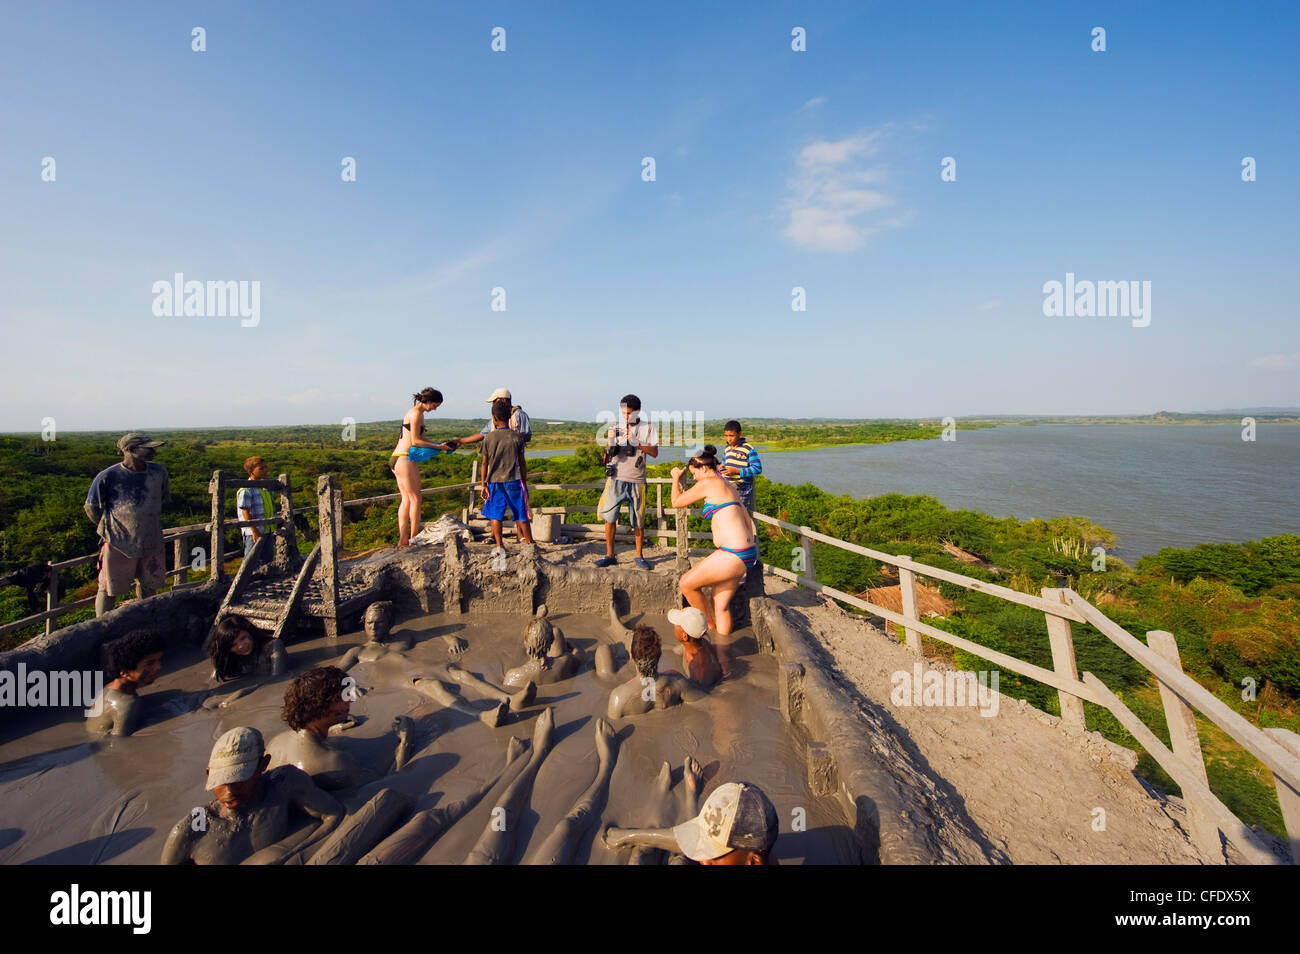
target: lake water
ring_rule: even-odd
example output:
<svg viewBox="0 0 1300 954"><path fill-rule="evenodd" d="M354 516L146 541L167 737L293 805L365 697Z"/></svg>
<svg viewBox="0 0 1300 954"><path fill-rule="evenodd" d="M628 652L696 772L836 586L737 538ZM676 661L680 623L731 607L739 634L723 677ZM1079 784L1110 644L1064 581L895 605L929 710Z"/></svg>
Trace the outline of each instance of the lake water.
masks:
<svg viewBox="0 0 1300 954"><path fill-rule="evenodd" d="M1200 543L1239 542L1300 530L1300 426L1260 425L1254 442L1243 442L1239 425L1037 425L958 431L956 441L911 441L764 455L764 474L774 481L795 484L810 482L831 493L865 497L891 492L932 495L949 507L1023 519L1069 515L1086 517L1118 534L1121 556L1129 560L1168 547L1189 547Z"/></svg>
<svg viewBox="0 0 1300 954"><path fill-rule="evenodd" d="M1283 533L1300 533L1300 426L1261 425L1253 442L1242 441L1238 425L1035 425L958 431L956 441L907 441L763 455L765 477L789 484L811 483L831 493L863 498L891 492L932 495L949 507L1023 519L1069 515L1086 517L1118 534L1121 556L1130 561L1165 547L1187 547L1201 543L1240 542ZM680 448L663 448L659 460L680 458Z"/></svg>

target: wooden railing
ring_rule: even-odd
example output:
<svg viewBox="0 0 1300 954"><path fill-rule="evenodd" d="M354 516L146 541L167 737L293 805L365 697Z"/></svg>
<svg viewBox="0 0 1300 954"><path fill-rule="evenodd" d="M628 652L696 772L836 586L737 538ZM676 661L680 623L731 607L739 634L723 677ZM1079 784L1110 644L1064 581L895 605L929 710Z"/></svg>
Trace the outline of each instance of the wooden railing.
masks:
<svg viewBox="0 0 1300 954"><path fill-rule="evenodd" d="M1109 710L1181 788L1187 807L1192 837L1204 856L1224 861L1220 832L1253 863L1273 864L1279 861L1209 788L1194 714L1198 711L1270 769L1289 840L1293 863L1300 864L1300 736L1285 729L1260 730L1182 671L1175 638L1165 631L1150 631L1144 644L1071 589L1043 588L1040 598L917 562L904 555L893 555L848 542L756 512L754 519L797 535L803 556L802 573L769 566L766 571L903 627L908 648L920 655L922 634L1057 689L1063 723L1084 729L1084 700ZM1050 671L928 625L918 617L914 580L919 576L943 581L1044 612L1054 666ZM1090 672L1077 673L1071 623L1091 625L1156 677L1173 749L1166 747L1121 699ZM899 613L816 581L813 541L897 567L903 611Z"/></svg>

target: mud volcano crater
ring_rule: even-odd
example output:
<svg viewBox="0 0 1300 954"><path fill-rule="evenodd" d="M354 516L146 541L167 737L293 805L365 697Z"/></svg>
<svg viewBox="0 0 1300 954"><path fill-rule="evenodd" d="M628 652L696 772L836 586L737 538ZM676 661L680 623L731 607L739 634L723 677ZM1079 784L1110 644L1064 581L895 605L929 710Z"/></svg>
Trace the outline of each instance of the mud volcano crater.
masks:
<svg viewBox="0 0 1300 954"><path fill-rule="evenodd" d="M399 610L385 653L348 670L361 692L350 708L358 723L330 738L369 769L381 774L393 757L395 718L411 718L415 753L403 770L354 789L333 792L351 813L384 789L403 794L405 808L374 837L380 840L416 812L483 795L413 861L425 864L463 863L493 820L499 801L520 773L506 769L512 753L529 750L544 712L553 723L549 746L516 813L507 863L528 860L598 776L597 734L612 688L636 676L628 654L632 624L647 623L659 634L663 651L659 671L684 670L666 613L680 604L672 556L651 554L654 570L596 569L584 547L514 550L504 569L492 562L487 546L449 539L445 546L382 551L341 565L343 579L375 588ZM163 676L141 696L149 702L144 722L131 737L91 737L75 709L10 710L0 729L0 804L7 806L0 830L0 863L157 863L171 826L211 800L203 774L214 740L236 725L257 728L269 743L288 727L280 720L284 691L294 676L310 667L335 664L367 638L353 619L337 641L307 631L289 645L290 669L224 706L202 705L211 665L201 647L225 587L211 583L128 604L103 618L67 628L0 657L0 668L65 669L90 664L103 643L144 624L167 639ZM879 818L864 817L839 780L846 773L804 727L835 718L802 692L803 665L778 658L781 624L765 611L761 576L751 577L732 605L739 625L728 638L710 634L724 663L725 679L697 701L611 720L614 766L596 818L574 841L566 860L594 864L663 863L664 853L608 848L601 836L606 827L645 828L677 824L691 815L685 775L691 758L700 768L699 802L721 782L745 780L761 785L777 808L781 828L773 856L782 863L871 863L880 861ZM582 665L572 677L539 685L533 701L512 712L445 678L449 664L496 686L525 659L522 632L542 603ZM436 679L462 703L455 709L436 703L413 680ZM609 647L615 668L611 676L598 674L592 660L601 645ZM495 727L479 713L501 708Z"/></svg>

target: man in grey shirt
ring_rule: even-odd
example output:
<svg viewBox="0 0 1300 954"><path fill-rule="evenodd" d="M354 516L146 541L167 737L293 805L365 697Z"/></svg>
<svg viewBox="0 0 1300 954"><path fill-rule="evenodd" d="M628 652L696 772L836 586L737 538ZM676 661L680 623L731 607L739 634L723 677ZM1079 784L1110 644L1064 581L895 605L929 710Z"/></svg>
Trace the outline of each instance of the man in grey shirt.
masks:
<svg viewBox="0 0 1300 954"><path fill-rule="evenodd" d="M100 472L93 480L84 505L87 516L96 525L102 544L99 556L99 588L96 598L96 615L101 616L113 607L116 596L126 591L135 581L138 597L152 596L161 586L165 578L164 544L161 519L163 506L170 501L168 473L162 465L152 462L156 448L165 444L139 432L130 432L118 440L118 448L123 454L123 461Z"/></svg>

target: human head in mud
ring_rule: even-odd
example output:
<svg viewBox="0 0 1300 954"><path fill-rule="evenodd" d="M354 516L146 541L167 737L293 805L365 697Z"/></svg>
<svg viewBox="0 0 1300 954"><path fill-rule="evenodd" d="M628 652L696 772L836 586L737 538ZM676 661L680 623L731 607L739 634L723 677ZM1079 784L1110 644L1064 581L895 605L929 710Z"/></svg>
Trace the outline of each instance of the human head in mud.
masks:
<svg viewBox="0 0 1300 954"><path fill-rule="evenodd" d="M369 606L364 615L364 630L368 639L373 642L383 643L387 641L395 617L394 604L389 601L378 601Z"/></svg>
<svg viewBox="0 0 1300 954"><path fill-rule="evenodd" d="M217 678L223 681L233 679L245 674L250 670L258 652L262 650L270 638L268 634L252 625L245 617L235 614L223 618L216 626L211 640L210 653Z"/></svg>
<svg viewBox="0 0 1300 954"><path fill-rule="evenodd" d="M673 832L682 851L689 858L705 865L758 865L769 864L770 853L778 835L779 827L777 812L771 801L757 785L743 781L722 784L714 790L705 802L698 816L675 827Z"/></svg>
<svg viewBox="0 0 1300 954"><path fill-rule="evenodd" d="M281 718L294 730L305 730L321 738L325 737L330 726L346 721L351 706L345 690L345 675L344 670L331 666L311 669L297 676L286 690Z"/></svg>
<svg viewBox="0 0 1300 954"><path fill-rule="evenodd" d="M554 637L551 626L534 624L527 627L524 634L524 644L527 655L531 658L545 660Z"/></svg>
<svg viewBox="0 0 1300 954"><path fill-rule="evenodd" d="M262 777L270 762L270 755L265 753L263 737L258 730L248 727L237 727L223 734L214 745L208 762L206 787L223 807L236 811L247 807L256 800Z"/></svg>
<svg viewBox="0 0 1300 954"><path fill-rule="evenodd" d="M630 655L638 676L644 678L655 678L658 674L658 666L662 652L659 635L650 625L642 623L636 626L633 631Z"/></svg>
<svg viewBox="0 0 1300 954"><path fill-rule="evenodd" d="M133 695L137 689L152 684L161 672L163 651L163 642L153 631L141 629L130 632L116 641L109 643L105 649L106 663L105 667L111 687Z"/></svg>

